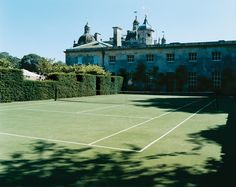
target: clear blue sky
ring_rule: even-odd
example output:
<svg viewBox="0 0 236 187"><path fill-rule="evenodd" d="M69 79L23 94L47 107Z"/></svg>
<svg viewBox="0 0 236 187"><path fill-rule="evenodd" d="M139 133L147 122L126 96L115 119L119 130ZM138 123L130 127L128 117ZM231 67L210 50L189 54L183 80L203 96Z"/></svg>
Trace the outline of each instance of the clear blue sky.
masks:
<svg viewBox="0 0 236 187"><path fill-rule="evenodd" d="M35 53L48 58L53 58L64 61L64 55L63 51L67 48L71 48L73 44L73 40L77 40L83 33L83 27L88 20L92 34L98 32L102 34L102 39L105 40L112 36L112 26L118 26L123 28L123 34L126 34L126 30L132 28L132 24L134 17L134 11L138 11L138 19L141 24L147 13L149 22L157 32L154 36L161 37L161 31L165 30L167 43L174 42L216 41L219 40L236 40L236 0L0 0L0 51L6 51L13 55L21 58L24 54Z"/></svg>

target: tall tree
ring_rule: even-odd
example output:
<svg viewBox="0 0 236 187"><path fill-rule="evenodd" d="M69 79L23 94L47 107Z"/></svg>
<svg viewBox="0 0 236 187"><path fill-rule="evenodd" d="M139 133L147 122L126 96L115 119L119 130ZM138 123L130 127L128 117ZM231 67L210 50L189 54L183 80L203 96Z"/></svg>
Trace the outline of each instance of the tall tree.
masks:
<svg viewBox="0 0 236 187"><path fill-rule="evenodd" d="M18 68L19 66L20 59L16 57L12 56L7 52L0 52L0 59L5 59L3 60L2 60L2 64L4 60L5 62L6 60L11 64L10 67L14 68Z"/></svg>
<svg viewBox="0 0 236 187"><path fill-rule="evenodd" d="M184 87L185 83L186 85L187 79L187 75L188 77L187 72L187 68L186 70L185 66L181 65L182 66L177 67L175 74L176 83L176 87L177 91L183 91Z"/></svg>
<svg viewBox="0 0 236 187"><path fill-rule="evenodd" d="M145 83L146 79L146 64L142 62L140 62L139 64L138 62L136 69L134 73L134 80L138 82Z"/></svg>
<svg viewBox="0 0 236 187"><path fill-rule="evenodd" d="M158 86L158 80L157 82L158 78L158 73L159 67L157 66L153 66L150 70L149 68L147 80L148 78L149 80L148 79L150 86L151 89L155 89L156 90Z"/></svg>
<svg viewBox="0 0 236 187"><path fill-rule="evenodd" d="M39 73L38 66L39 63L42 59L43 58L38 55L34 54L30 54L23 56L23 57L20 62L20 67L21 69L25 69L30 71Z"/></svg>
<svg viewBox="0 0 236 187"><path fill-rule="evenodd" d="M233 92L233 84L235 79L235 75L236 76L231 68L228 67L224 69L222 73L222 88L227 92Z"/></svg>
<svg viewBox="0 0 236 187"><path fill-rule="evenodd" d="M46 75L52 72L53 72L53 61L51 59L41 58L38 63L37 66L37 71L39 74Z"/></svg>
<svg viewBox="0 0 236 187"><path fill-rule="evenodd" d="M126 90L127 90L128 86L128 83L129 79L128 81L129 76L128 78L128 73L126 69L127 68L120 68L118 75L123 77L123 89Z"/></svg>
<svg viewBox="0 0 236 187"><path fill-rule="evenodd" d="M0 67L7 68L13 68L14 66L13 65L8 59L4 58L0 58Z"/></svg>

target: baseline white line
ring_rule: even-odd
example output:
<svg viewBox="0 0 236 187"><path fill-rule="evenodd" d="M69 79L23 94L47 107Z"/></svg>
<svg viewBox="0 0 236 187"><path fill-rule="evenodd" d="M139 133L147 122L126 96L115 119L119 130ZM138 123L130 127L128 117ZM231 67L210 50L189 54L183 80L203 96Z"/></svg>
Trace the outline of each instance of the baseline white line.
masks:
<svg viewBox="0 0 236 187"><path fill-rule="evenodd" d="M114 150L125 151L129 152L133 152L140 153L138 152L140 151L131 149L119 148L106 146L98 145L89 145L89 144L86 146L93 147L102 148Z"/></svg>
<svg viewBox="0 0 236 187"><path fill-rule="evenodd" d="M151 146L155 143L157 142L166 136L180 126L187 121L193 117L198 113L210 105L215 101L215 99L211 101L203 107L187 118L181 122L173 128L171 129L167 132L157 139L153 141L140 150L139 152L142 152Z"/></svg>
<svg viewBox="0 0 236 187"><path fill-rule="evenodd" d="M90 145L85 143L70 141L61 140L55 139L45 138L30 136L16 134L3 132L0 132L0 135L12 136L15 137L28 139L39 140L54 142L56 142L68 144L80 145L83 146L90 147L103 148L113 150L125 151L132 152L138 152L138 151L130 149L126 149L113 147L98 145Z"/></svg>
<svg viewBox="0 0 236 187"><path fill-rule="evenodd" d="M12 133L0 132L0 135L4 135L17 137L22 138L30 139L39 140L49 141L56 142L64 143L73 144L82 145L86 146L87 145L86 143L82 143L69 141L57 140L58 139L43 138L39 137L31 136L16 134Z"/></svg>
<svg viewBox="0 0 236 187"><path fill-rule="evenodd" d="M188 106L194 103L199 102L201 101L195 101L191 103L189 103L183 106L176 109L171 110L168 112L162 114L158 116L154 117L142 122L127 128L119 131L110 135L97 140L90 143L88 144L91 145L92 145L96 143L109 138L124 132L136 127L139 126L146 124L149 122L161 117L166 115L172 112Z"/></svg>

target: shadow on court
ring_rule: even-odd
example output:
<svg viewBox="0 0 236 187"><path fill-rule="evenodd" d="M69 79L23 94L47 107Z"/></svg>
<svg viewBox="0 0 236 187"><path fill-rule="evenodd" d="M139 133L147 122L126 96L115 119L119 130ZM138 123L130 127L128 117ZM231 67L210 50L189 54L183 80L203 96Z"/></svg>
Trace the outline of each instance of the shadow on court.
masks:
<svg viewBox="0 0 236 187"><path fill-rule="evenodd" d="M41 141L32 144L30 152L24 153L16 153L12 155L10 160L5 161L1 161L1 164L4 168L0 175L0 186L8 187L13 186L38 186L42 187L63 186L153 186L154 184L155 174L152 175L148 174L148 168L139 168L143 162L139 161L131 161L132 153L118 153L108 154L98 153L89 158L82 155L91 148L77 149L68 149L64 147L56 145L52 143L48 143ZM28 155L32 158L27 158Z"/></svg>
<svg viewBox="0 0 236 187"><path fill-rule="evenodd" d="M202 142L216 143L220 145L222 149L222 157L220 161L209 158L204 165L203 168L211 170L213 172L203 173L195 170L195 168L178 165L169 165L164 163L156 166L155 161L163 157L169 156L173 158L180 155L190 155L196 153L179 152L175 152L168 154L151 155L137 160L137 153L120 152L104 153L100 152L95 153L91 151L91 148L75 149L70 149L53 143L49 143L42 141L38 141L32 144L28 152L17 152L11 155L9 160L1 160L0 181L0 186L4 187L27 186L33 187L74 186L101 186L105 187L122 186L135 187L168 186L172 187L199 186L203 187L220 186L235 186L235 165L236 155L234 143L236 142L236 122L235 99L234 104L229 107L227 124L193 134L188 135L196 146L196 149L201 149L203 145ZM145 164L146 160L153 161L153 165L149 166Z"/></svg>
<svg viewBox="0 0 236 187"><path fill-rule="evenodd" d="M168 109L172 112L181 112L194 113L199 109L215 99L217 98L215 97L207 97L203 98L197 97L199 98L183 97L162 97L158 98L154 98L146 99L135 100L132 102L135 106L146 107L154 107L164 109ZM202 113L216 113L223 112L220 108L222 104L220 101L222 100L218 98L217 101L213 102L212 103L208 108L199 112Z"/></svg>
<svg viewBox="0 0 236 187"><path fill-rule="evenodd" d="M212 168L217 171L207 180L211 181L214 186L226 186L231 187L236 186L236 176L235 172L236 164L236 151L235 147L236 137L236 98L228 100L228 103L224 103L229 107L224 108L228 115L227 121L226 125L219 125L214 128L202 131L198 133L191 135L193 141L196 145L196 149L202 149L202 142L215 143L221 146L221 160L220 162L210 158L206 164L206 168Z"/></svg>

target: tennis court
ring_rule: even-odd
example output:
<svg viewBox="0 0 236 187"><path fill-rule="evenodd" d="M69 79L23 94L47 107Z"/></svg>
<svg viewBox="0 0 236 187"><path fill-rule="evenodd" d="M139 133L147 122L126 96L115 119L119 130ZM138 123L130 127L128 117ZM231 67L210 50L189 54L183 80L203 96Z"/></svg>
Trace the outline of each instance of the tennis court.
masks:
<svg viewBox="0 0 236 187"><path fill-rule="evenodd" d="M217 180L210 180L208 176L213 176L217 171L218 163L222 163L222 150L225 151L224 144L218 139L225 135L221 135L227 122L228 115L227 111L234 111L235 105L230 98L217 98L213 96L169 95L133 94L117 94L115 95L106 95L64 99L39 101L4 103L0 105L0 140L1 144L0 151L0 186L41 186L91 186L198 186L202 183L213 181L217 184ZM11 176L16 176L12 181Z"/></svg>
<svg viewBox="0 0 236 187"><path fill-rule="evenodd" d="M175 134L179 127L189 122L200 118L199 113L203 113L215 108L215 98L204 96L179 96L123 94L117 95L94 96L78 98L64 99L55 101L51 100L1 104L0 111L1 122L0 129L0 137L8 136L19 141L23 139L42 140L52 142L104 149L110 149L120 151L125 151L142 152L148 149L152 149L152 144L157 144L164 139L168 139L168 135ZM131 145L136 148L131 148Z"/></svg>

